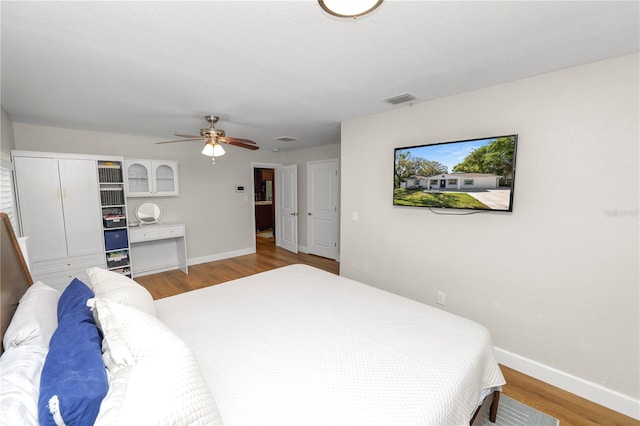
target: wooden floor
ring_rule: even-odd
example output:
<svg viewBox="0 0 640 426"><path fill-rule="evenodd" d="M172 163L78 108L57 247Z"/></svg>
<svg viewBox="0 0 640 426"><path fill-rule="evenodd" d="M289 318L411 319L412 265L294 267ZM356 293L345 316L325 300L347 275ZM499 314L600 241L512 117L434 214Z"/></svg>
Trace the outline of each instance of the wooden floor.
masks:
<svg viewBox="0 0 640 426"><path fill-rule="evenodd" d="M252 254L189 267L189 275L176 270L137 278L135 279L149 290L155 299L161 298L239 278L283 266L296 263L308 264L333 273L339 274L339 265L336 261L302 253L294 254L275 246L272 239L258 237L256 243L256 253ZM504 394L559 419L561 426L616 425L640 425L638 421L525 375L509 368L501 366L507 382L503 389Z"/></svg>
<svg viewBox="0 0 640 426"><path fill-rule="evenodd" d="M256 237L256 253L223 260L190 266L188 276L179 270L175 270L136 278L135 280L147 288L155 299L163 298L191 290L209 286L288 265L298 263L308 264L335 274L339 274L339 263L333 260L302 253L295 254L275 246L273 238L266 238Z"/></svg>
<svg viewBox="0 0 640 426"><path fill-rule="evenodd" d="M550 385L523 374L517 371L501 365L502 370L508 384L503 387L503 393L510 397L539 410L560 420L560 426L588 426L605 425L609 426L620 425L640 425L639 421Z"/></svg>

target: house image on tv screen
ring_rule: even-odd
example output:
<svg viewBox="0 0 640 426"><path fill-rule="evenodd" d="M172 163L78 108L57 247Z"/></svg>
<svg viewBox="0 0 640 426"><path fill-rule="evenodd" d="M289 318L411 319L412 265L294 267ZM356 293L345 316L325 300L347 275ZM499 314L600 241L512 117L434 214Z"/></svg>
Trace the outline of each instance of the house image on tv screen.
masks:
<svg viewBox="0 0 640 426"><path fill-rule="evenodd" d="M464 190L471 190L476 189L481 190L499 188L501 176L488 173L475 173L455 172L424 177L420 176L409 177L404 184L409 188L431 189Z"/></svg>

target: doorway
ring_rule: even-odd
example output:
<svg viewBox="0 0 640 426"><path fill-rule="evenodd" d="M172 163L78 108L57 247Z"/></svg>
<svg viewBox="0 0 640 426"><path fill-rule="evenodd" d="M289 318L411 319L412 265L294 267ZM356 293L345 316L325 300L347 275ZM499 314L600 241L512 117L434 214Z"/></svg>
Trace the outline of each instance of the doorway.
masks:
<svg viewBox="0 0 640 426"><path fill-rule="evenodd" d="M275 245L275 209L274 209L276 198L274 182L274 178L275 170L272 168L254 167L254 182L255 226L256 238L260 238L262 242L267 242Z"/></svg>

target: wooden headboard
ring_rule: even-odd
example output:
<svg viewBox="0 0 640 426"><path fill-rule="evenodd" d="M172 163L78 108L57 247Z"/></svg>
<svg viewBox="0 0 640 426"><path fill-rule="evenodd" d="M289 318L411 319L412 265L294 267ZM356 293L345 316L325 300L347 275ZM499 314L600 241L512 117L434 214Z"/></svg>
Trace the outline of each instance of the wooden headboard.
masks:
<svg viewBox="0 0 640 426"><path fill-rule="evenodd" d="M1 239L0 254L1 261L0 278L0 339L4 337L5 332L15 312L19 300L33 281L25 260L19 246L8 216L4 213L0 213L1 221L0 235ZM2 353L2 346L0 340L0 353Z"/></svg>

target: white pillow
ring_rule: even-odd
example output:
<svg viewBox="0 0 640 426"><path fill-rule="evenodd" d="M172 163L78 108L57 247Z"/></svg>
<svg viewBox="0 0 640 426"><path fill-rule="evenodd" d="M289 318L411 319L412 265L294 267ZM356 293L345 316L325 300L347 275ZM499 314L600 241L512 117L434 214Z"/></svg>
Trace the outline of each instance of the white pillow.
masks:
<svg viewBox="0 0 640 426"><path fill-rule="evenodd" d="M202 375L198 362L190 348L164 324L156 318L140 310L105 299L97 298L91 301L98 316L104 335L104 344L113 359L107 366L110 371L110 389L101 406L96 425L130 424L141 425L163 424L216 425L222 424L215 401Z"/></svg>
<svg viewBox="0 0 640 426"><path fill-rule="evenodd" d="M0 424L13 425L38 425L38 403L41 373L47 353L46 348L36 345L25 345L8 349L0 358Z"/></svg>
<svg viewBox="0 0 640 426"><path fill-rule="evenodd" d="M103 298L112 300L119 303L135 307L144 311L156 317L155 305L151 295L148 290L131 279L119 273L95 267L86 270L91 282L90 286L94 292L97 298Z"/></svg>
<svg viewBox="0 0 640 426"><path fill-rule="evenodd" d="M20 300L15 313L7 329L3 339L3 343L5 350L23 345L31 344L42 346L48 348L50 339L57 327L57 307L60 296L60 292L39 281L30 286Z"/></svg>

